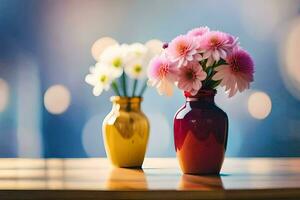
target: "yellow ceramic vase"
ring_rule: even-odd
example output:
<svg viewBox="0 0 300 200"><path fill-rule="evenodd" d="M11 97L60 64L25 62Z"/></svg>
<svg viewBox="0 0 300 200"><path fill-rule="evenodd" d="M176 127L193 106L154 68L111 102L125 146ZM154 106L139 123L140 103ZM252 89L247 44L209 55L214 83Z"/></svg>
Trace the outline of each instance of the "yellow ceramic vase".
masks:
<svg viewBox="0 0 300 200"><path fill-rule="evenodd" d="M111 98L112 103L113 103L111 112L104 119L102 128L103 132L103 136L106 153L108 157L111 161L113 165L119 167L138 168L142 166L145 154L149 136L149 123L147 118L141 110L141 106L142 98L136 97L131 98L127 97L122 97L116 96Z"/></svg>

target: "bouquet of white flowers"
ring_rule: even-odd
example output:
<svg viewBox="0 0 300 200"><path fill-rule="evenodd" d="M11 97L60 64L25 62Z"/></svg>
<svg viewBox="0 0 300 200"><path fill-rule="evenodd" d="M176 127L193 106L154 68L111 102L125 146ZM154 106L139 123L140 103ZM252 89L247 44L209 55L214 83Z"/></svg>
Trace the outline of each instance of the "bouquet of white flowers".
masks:
<svg viewBox="0 0 300 200"><path fill-rule="evenodd" d="M93 95L98 96L105 90L109 90L111 86L116 96L131 97L141 97L143 94L147 86L147 71L148 65L151 59L156 55L160 53L157 49L162 50L162 48L157 48L158 40L151 40L144 45L140 43L126 44L119 45L117 42L105 48L101 53L97 59L98 62L93 66L90 67L90 73L85 77L85 81L89 84L93 86ZM131 80L131 87L129 87L128 76ZM139 82L143 83L139 87ZM152 45L155 43L157 45Z"/></svg>

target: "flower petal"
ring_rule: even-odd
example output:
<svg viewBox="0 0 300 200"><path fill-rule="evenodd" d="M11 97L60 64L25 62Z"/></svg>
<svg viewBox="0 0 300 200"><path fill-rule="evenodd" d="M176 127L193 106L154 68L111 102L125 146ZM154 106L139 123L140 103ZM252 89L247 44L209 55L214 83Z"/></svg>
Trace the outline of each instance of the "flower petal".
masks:
<svg viewBox="0 0 300 200"><path fill-rule="evenodd" d="M99 96L102 92L103 91L103 87L100 85L96 85L93 89L93 93L95 96Z"/></svg>
<svg viewBox="0 0 300 200"><path fill-rule="evenodd" d="M86 74L85 81L85 82L93 86L95 86L97 82L96 78L94 74L88 74L87 76Z"/></svg>

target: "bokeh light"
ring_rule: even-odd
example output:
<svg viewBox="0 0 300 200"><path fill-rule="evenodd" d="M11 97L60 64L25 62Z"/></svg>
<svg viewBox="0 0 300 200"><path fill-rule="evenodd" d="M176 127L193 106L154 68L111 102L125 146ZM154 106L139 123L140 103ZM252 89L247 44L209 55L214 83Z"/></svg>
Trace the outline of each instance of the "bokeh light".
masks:
<svg viewBox="0 0 300 200"><path fill-rule="evenodd" d="M291 23L286 34L286 37L284 41L283 39L283 46L282 50L280 54L284 63L281 66L281 71L287 88L291 93L293 95L299 99L300 99L300 64L299 59L300 53L299 49L300 45L300 17L298 17Z"/></svg>
<svg viewBox="0 0 300 200"><path fill-rule="evenodd" d="M9 100L9 87L6 81L0 78L0 112L3 112L6 108L8 104Z"/></svg>
<svg viewBox="0 0 300 200"><path fill-rule="evenodd" d="M151 54L156 55L160 54L162 51L163 50L162 45L163 47L163 42L157 39L154 39L147 41L145 44L146 47L148 47L151 53Z"/></svg>
<svg viewBox="0 0 300 200"><path fill-rule="evenodd" d="M44 104L47 111L53 114L60 114L66 111L68 108L70 104L71 100L71 96L70 92L65 86L61 85L54 85L47 89L46 93L45 91L44 100Z"/></svg>
<svg viewBox="0 0 300 200"><path fill-rule="evenodd" d="M99 58L102 52L108 47L112 45L118 44L118 42L112 38L108 37L104 37L99 39L92 45L91 51L93 58L97 61L99 61Z"/></svg>
<svg viewBox="0 0 300 200"><path fill-rule="evenodd" d="M248 100L248 110L252 117L256 118L257 119L263 119L267 117L270 113L272 108L272 103L270 97L266 93L262 92L255 92L251 94Z"/></svg>

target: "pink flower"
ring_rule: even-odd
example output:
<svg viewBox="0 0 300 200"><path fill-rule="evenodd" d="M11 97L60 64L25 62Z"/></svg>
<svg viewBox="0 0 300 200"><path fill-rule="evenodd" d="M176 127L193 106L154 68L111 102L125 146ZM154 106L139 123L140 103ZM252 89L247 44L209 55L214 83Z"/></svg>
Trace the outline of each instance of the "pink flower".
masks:
<svg viewBox="0 0 300 200"><path fill-rule="evenodd" d="M229 93L229 97L231 97L237 93L237 91L241 92L244 90L249 88L250 83L254 80L253 76L254 72L254 64L252 59L249 54L245 51L241 49L238 50L236 49L227 57L226 61L228 65L222 65L216 68L217 73L213 76L213 80L221 80L220 86L225 86L225 90L230 92Z"/></svg>
<svg viewBox="0 0 300 200"><path fill-rule="evenodd" d="M197 93L200 89L202 87L202 83L201 81L205 80L206 76L207 76L206 72L204 72L201 66L198 62L191 62L187 65L180 68L179 69L179 73L178 88L188 92L193 95L197 94Z"/></svg>
<svg viewBox="0 0 300 200"><path fill-rule="evenodd" d="M191 30L186 34L189 36L198 37L203 35L208 32L209 32L209 28L207 27L198 27L200 28L195 28Z"/></svg>
<svg viewBox="0 0 300 200"><path fill-rule="evenodd" d="M199 60L201 55L199 54L197 50L199 46L194 37L189 36L185 35L180 35L174 39L170 42L167 49L166 48L167 55L170 59L172 62L176 62L178 65L178 67L185 66L190 61L192 61L196 59Z"/></svg>
<svg viewBox="0 0 300 200"><path fill-rule="evenodd" d="M200 44L200 52L203 53L203 59L208 59L208 65L212 65L214 61L218 62L221 58L225 60L227 55L231 53L234 47L237 43L237 40L232 36L228 34L222 32L216 31L212 31L207 33L202 37Z"/></svg>
<svg viewBox="0 0 300 200"><path fill-rule="evenodd" d="M176 66L171 61L166 58L164 54L163 55L154 57L150 62L148 70L148 75L149 79L148 84L157 88L159 94L165 94L170 97L173 93L173 86L175 81L177 81L177 76L178 70Z"/></svg>
<svg viewBox="0 0 300 200"><path fill-rule="evenodd" d="M229 34L227 34L228 40L227 44L228 46L228 52L231 53L232 51L237 49L239 44L238 39L238 38L233 36Z"/></svg>

